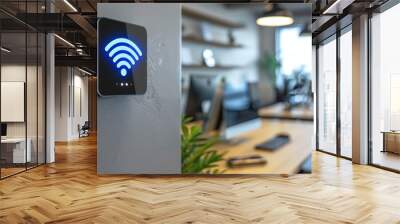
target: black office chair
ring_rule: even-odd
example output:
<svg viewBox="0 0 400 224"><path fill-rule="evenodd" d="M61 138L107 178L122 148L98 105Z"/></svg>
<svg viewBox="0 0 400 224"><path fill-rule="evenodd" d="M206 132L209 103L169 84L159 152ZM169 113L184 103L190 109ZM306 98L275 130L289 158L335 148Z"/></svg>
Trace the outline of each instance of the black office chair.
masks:
<svg viewBox="0 0 400 224"><path fill-rule="evenodd" d="M79 138L84 137L90 136L89 135L90 126L89 121L85 121L85 122L82 126L78 125L79 137Z"/></svg>

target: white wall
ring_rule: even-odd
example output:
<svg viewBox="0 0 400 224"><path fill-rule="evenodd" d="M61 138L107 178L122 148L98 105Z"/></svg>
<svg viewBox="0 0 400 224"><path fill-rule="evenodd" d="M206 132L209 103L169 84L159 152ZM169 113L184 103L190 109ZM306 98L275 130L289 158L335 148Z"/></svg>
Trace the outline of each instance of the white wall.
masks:
<svg viewBox="0 0 400 224"><path fill-rule="evenodd" d="M56 67L56 80L55 87L56 85L55 98L55 141L67 141L79 138L78 128L78 124L83 125L84 122L88 120L88 78L81 72L75 68L67 67ZM77 105L81 104L82 113L79 112ZM81 95L80 99L81 101L79 104L79 90Z"/></svg>
<svg viewBox="0 0 400 224"><path fill-rule="evenodd" d="M43 88L44 83L43 81L44 75L40 66L38 67L30 65L26 66L23 64L3 64L1 67L1 82L24 82L26 86L26 108L24 103L21 113L26 113L26 120L22 122L7 122L7 137L12 138L24 138L26 135L30 140L33 162L36 162L37 157L36 153L40 153L38 157L40 164L44 162L44 142L44 135L45 133L44 128L45 124L44 117L44 94L45 90ZM1 108L1 110L8 110L11 108ZM1 96L4 97L8 96Z"/></svg>
<svg viewBox="0 0 400 224"><path fill-rule="evenodd" d="M36 74L36 67L31 66L25 67L25 65L11 64L1 65L1 82L8 82L13 81L22 82L26 83L26 68L29 76L31 74ZM11 122L7 124L7 133L8 137L25 137L25 122ZM28 97L36 97L36 89L28 88L27 90L29 91L27 94ZM29 116L34 114L28 112L28 121L30 122L37 118L35 113L33 117ZM29 79L30 84L36 85L36 80L33 84L31 79ZM27 99L28 102L32 102L32 99ZM36 102L34 105L29 105L36 107ZM28 128L33 126L32 125L28 125ZM6 108L1 108L2 110L6 110ZM35 91L31 92L29 90Z"/></svg>
<svg viewBox="0 0 400 224"><path fill-rule="evenodd" d="M68 69L67 67L56 67L55 72L55 141L68 141L69 124L68 126L69 108L69 102L68 104L69 96L68 90L70 82L69 80Z"/></svg>
<svg viewBox="0 0 400 224"><path fill-rule="evenodd" d="M74 92L71 94L75 94L74 95L72 99L75 101L72 103L74 106L72 109L72 113L71 126L72 128L70 133L73 139L74 138L79 138L78 125L83 125L85 121L88 121L88 77L86 76L82 76L83 74L78 71L80 73L76 74L77 70L75 70L74 80L73 84L74 88ZM79 108L79 103L80 105L81 108Z"/></svg>

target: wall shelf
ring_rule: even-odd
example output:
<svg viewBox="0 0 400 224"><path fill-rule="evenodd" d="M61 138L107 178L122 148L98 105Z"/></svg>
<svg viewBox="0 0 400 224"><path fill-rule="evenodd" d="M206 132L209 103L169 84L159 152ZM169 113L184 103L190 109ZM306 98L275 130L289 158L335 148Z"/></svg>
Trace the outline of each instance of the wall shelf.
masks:
<svg viewBox="0 0 400 224"><path fill-rule="evenodd" d="M225 27L228 28L241 28L245 27L245 25L240 23L235 22L224 19L195 10L189 8L185 6L183 6L182 9L182 15L188 17L206 22L219 26Z"/></svg>
<svg viewBox="0 0 400 224"><path fill-rule="evenodd" d="M223 42L208 40L204 40L203 38L193 35L189 35L191 36L185 36L183 37L183 41L193 43L210 46L224 48L243 48L243 45L239 44L223 43Z"/></svg>

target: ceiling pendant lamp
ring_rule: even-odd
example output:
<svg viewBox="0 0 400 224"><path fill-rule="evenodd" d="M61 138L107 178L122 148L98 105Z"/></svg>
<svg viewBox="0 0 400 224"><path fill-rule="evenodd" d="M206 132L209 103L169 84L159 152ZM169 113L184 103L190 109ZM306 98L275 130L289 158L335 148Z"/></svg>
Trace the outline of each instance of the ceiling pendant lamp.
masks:
<svg viewBox="0 0 400 224"><path fill-rule="evenodd" d="M274 6L271 11L268 11L264 12L256 21L257 24L261 26L274 27L286 26L290 25L294 23L294 20L292 15L289 11L281 9L281 8L275 5Z"/></svg>

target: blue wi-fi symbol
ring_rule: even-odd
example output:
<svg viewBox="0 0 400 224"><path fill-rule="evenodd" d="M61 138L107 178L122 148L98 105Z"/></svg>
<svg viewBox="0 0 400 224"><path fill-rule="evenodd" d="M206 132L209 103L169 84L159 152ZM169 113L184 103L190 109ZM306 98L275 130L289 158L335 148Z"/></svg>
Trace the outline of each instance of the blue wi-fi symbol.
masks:
<svg viewBox="0 0 400 224"><path fill-rule="evenodd" d="M126 38L116 38L108 43L105 47L105 51L107 52L109 57L112 58L113 63L116 64L117 69L119 69L121 75L124 77L127 75L128 70L129 70L138 62L140 57L143 55L141 50L135 43L130 40Z"/></svg>

